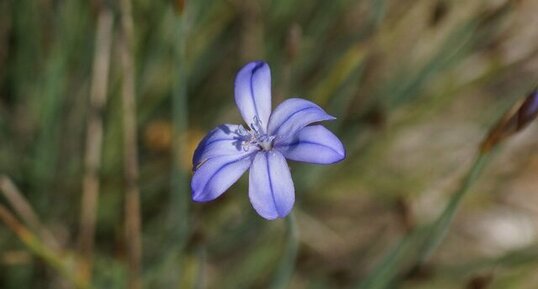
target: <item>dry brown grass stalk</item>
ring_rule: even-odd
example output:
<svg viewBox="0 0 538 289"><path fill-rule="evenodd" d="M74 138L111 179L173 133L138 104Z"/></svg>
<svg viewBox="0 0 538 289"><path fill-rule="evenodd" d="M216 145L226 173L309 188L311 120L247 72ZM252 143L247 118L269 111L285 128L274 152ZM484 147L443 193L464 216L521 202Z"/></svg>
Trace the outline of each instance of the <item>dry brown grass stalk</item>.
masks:
<svg viewBox="0 0 538 289"><path fill-rule="evenodd" d="M120 0L121 20L120 55L123 74L122 92L123 110L123 130L124 152L124 165L126 186L125 213L126 238L128 265L128 288L133 289L138 289L142 286L140 277L141 273L141 254L142 250L141 237L141 225L139 189L138 184L139 172L136 122L136 103L135 96L133 52L134 44L133 38L134 36L132 14L132 9L130 0Z"/></svg>
<svg viewBox="0 0 538 289"><path fill-rule="evenodd" d="M59 246L52 234L41 222L39 218L30 204L9 177L5 176L0 176L0 190L13 208L23 221L39 235L47 245L53 248L58 248Z"/></svg>
<svg viewBox="0 0 538 289"><path fill-rule="evenodd" d="M91 276L96 222L97 216L100 183L99 180L99 172L101 165L103 134L103 121L102 116L107 100L108 80L113 29L113 14L106 8L100 11L98 15L92 79L90 91L90 104L86 136L85 167L83 186L79 234L78 237L78 248L81 259L79 273L83 279L89 280Z"/></svg>

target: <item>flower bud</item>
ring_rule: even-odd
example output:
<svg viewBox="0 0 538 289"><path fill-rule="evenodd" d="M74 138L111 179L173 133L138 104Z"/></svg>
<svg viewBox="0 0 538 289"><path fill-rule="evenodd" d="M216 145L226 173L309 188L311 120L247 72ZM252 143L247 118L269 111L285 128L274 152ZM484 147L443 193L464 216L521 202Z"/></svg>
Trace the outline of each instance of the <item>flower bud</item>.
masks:
<svg viewBox="0 0 538 289"><path fill-rule="evenodd" d="M538 88L532 91L525 99L516 103L500 120L490 131L489 133L482 143L480 149L482 153L487 152L509 137L517 133L522 130L532 122L538 115Z"/></svg>

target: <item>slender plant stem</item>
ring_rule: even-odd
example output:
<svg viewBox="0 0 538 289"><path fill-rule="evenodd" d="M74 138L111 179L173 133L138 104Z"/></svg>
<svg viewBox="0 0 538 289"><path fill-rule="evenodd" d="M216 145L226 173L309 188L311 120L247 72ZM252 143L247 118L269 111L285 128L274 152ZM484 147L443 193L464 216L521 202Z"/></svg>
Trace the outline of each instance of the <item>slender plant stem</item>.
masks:
<svg viewBox="0 0 538 289"><path fill-rule="evenodd" d="M184 248L187 242L189 233L189 205L190 199L187 172L181 168L183 153L185 149L187 138L188 117L187 102L187 60L186 53L187 33L186 29L187 15L187 3L181 1L177 3L177 9L173 16L174 30L174 38L172 42L172 46L173 58L175 63L174 78L172 89L172 157L171 179L169 203L167 215L169 225L167 229L167 241L173 249L166 253L170 258L163 258L164 271L165 275L161 279L162 285L166 287L183 285L186 278L184 264ZM177 274L170 274L169 271L177 271Z"/></svg>
<svg viewBox="0 0 538 289"><path fill-rule="evenodd" d="M126 186L125 213L125 222L128 265L128 288L133 289L138 289L142 287L141 277L141 258L142 252L141 233L140 194L138 185L139 171L137 141L136 108L135 89L134 80L135 76L134 69L134 33L131 2L130 0L120 0L121 20L121 31L120 52L123 74L122 92L123 112L124 165Z"/></svg>
<svg viewBox="0 0 538 289"><path fill-rule="evenodd" d="M453 195L443 211L427 231L428 233L424 246L420 251L419 259L419 264L425 263L432 255L439 246L446 235L457 211L463 199L469 190L472 184L474 184L480 175L484 168L491 158L492 151L487 151L489 152L479 153L473 164L465 176L459 188Z"/></svg>
<svg viewBox="0 0 538 289"><path fill-rule="evenodd" d="M172 102L173 151L172 149L173 159L172 173L171 180L171 202L169 210L169 216L176 220L171 222L175 228L170 228L177 233L172 236L179 239L173 241L183 243L188 232L188 221L189 187L186 172L181 167L184 149L187 139L188 116L187 105L187 71L186 66L187 62L186 51L187 34L186 27L186 7L184 6L179 8L178 12L175 16L175 41L173 42L174 58L176 61L175 81L173 85Z"/></svg>
<svg viewBox="0 0 538 289"><path fill-rule="evenodd" d="M405 236L393 247L389 251L379 263L371 274L367 276L368 277L353 288L362 289L380 289L389 288L389 285L394 281L395 277L398 273L403 261L407 259L413 251L413 245L420 237L420 233L412 232Z"/></svg>
<svg viewBox="0 0 538 289"><path fill-rule="evenodd" d="M397 276L404 265L419 266L427 262L439 246L446 235L450 226L461 203L471 187L477 180L484 168L496 150L492 151L480 151L471 167L464 177L461 184L452 196L445 208L436 220L430 225L426 227L420 227L413 230L401 239L394 249L385 256L371 274L364 280L358 284L355 288L364 289L377 289L390 288L390 286L397 278Z"/></svg>
<svg viewBox="0 0 538 289"><path fill-rule="evenodd" d="M193 289L201 289L206 288L206 265L207 253L205 247L201 246L197 251L198 259L198 266L193 287Z"/></svg>
<svg viewBox="0 0 538 289"><path fill-rule="evenodd" d="M80 263L79 273L84 280L91 280L95 230L99 195L99 170L101 165L103 132L103 123L102 114L106 105L107 97L109 68L113 30L113 16L110 10L104 8L98 13L97 26L95 40L95 47L93 67L92 80L90 91L90 106L86 136L85 167L85 172L83 180L83 185L79 234L78 239L79 253L81 258Z"/></svg>
<svg viewBox="0 0 538 289"><path fill-rule="evenodd" d="M33 208L9 177L5 176L0 176L0 190L22 220L41 237L47 245L53 248L60 248L57 241L52 234L41 222Z"/></svg>
<svg viewBox="0 0 538 289"><path fill-rule="evenodd" d="M287 237L285 249L270 287L272 289L280 289L287 288L291 280L295 268L296 262L299 246L299 233L295 215L292 211L286 220L287 226Z"/></svg>
<svg viewBox="0 0 538 289"><path fill-rule="evenodd" d="M49 247L41 241L39 237L26 228L7 208L0 204L0 219L20 240L31 252L43 260L55 270L64 278L69 281L78 289L91 289L89 283L82 279L77 277L77 274L71 270L70 261L67 256L54 249Z"/></svg>

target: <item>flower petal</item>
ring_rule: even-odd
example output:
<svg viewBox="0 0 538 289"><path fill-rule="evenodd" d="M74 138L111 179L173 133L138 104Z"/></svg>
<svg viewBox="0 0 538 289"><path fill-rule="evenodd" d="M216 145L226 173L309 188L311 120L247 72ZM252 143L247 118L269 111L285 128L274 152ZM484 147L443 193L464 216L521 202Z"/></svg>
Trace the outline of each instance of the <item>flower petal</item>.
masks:
<svg viewBox="0 0 538 289"><path fill-rule="evenodd" d="M346 154L345 149L342 143L334 134L324 127L320 125L306 126L298 132L295 137L289 140L289 143L281 143L274 147L278 150L287 158L291 160L305 162L320 164L330 164L338 162L344 159Z"/></svg>
<svg viewBox="0 0 538 289"><path fill-rule="evenodd" d="M270 135L282 136L276 139L284 139L290 137L304 127L312 123L327 120L334 120L335 118L329 115L320 107L312 102L298 98L290 98L283 102L275 109L270 118L269 122L268 131Z"/></svg>
<svg viewBox="0 0 538 289"><path fill-rule="evenodd" d="M236 182L251 165L253 153L251 152L239 154L219 156L211 158L204 162L195 172L191 181L192 196L194 201L203 202L210 201L218 197L227 190L230 186Z"/></svg>
<svg viewBox="0 0 538 289"><path fill-rule="evenodd" d="M235 80L235 101L241 114L247 125L250 125L256 122L256 118L260 121L263 129L266 130L267 125L271 110L271 77L269 65L262 61L255 61L244 66L238 73Z"/></svg>
<svg viewBox="0 0 538 289"><path fill-rule="evenodd" d="M245 152L243 148L242 143L245 138L246 130L243 134L240 132L245 130L241 125L229 124L223 124L209 132L201 141L195 151L193 157L193 166L194 170L204 162L212 157L235 154L241 154Z"/></svg>
<svg viewBox="0 0 538 289"><path fill-rule="evenodd" d="M295 201L294 186L286 160L280 152L274 151L266 151L257 153L250 169L249 182L249 197L252 204L257 213L263 217L270 220L280 217L281 218L285 217L291 210Z"/></svg>

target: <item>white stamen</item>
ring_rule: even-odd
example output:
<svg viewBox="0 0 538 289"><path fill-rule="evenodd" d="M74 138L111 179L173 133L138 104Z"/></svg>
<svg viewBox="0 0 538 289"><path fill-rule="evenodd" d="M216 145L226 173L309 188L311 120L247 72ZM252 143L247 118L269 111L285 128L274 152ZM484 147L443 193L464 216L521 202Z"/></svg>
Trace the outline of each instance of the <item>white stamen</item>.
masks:
<svg viewBox="0 0 538 289"><path fill-rule="evenodd" d="M270 136L266 134L263 128L261 120L256 116L255 116L252 123L250 125L250 130L245 129L242 125L237 131L240 136L244 138L242 145L243 150L248 151L251 146L257 146L263 150L268 151L272 149L273 141L275 138L274 136Z"/></svg>

